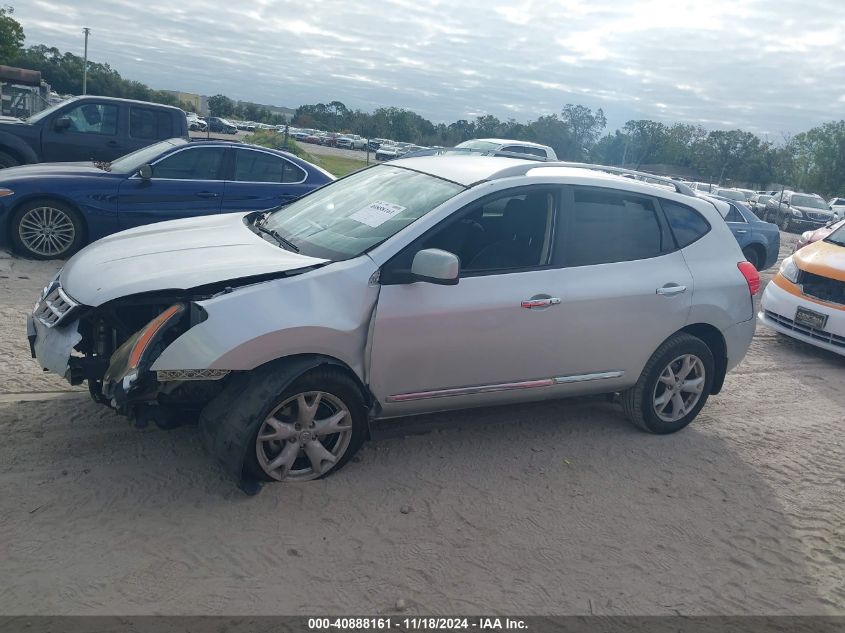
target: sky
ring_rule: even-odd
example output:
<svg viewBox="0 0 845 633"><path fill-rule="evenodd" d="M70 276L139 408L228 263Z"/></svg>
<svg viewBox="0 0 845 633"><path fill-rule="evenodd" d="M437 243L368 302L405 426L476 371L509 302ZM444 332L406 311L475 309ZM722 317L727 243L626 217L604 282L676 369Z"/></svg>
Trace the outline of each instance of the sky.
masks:
<svg viewBox="0 0 845 633"><path fill-rule="evenodd" d="M335 100L366 111L392 105L413 110L437 123L488 114L525 121L556 112L567 102L605 110L610 131L635 118L699 124L709 129L746 129L774 141L830 120L845 118L845 0L254 0L9 0L30 44L42 43L82 55L82 26L90 26L89 59L109 64L123 75L154 87L210 95L222 93L235 99L289 107Z"/></svg>

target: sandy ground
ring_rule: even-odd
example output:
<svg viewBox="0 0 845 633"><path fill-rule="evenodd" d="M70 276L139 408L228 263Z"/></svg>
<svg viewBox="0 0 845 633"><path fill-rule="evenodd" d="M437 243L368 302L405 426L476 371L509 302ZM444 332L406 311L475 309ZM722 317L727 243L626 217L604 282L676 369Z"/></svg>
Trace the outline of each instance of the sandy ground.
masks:
<svg viewBox="0 0 845 633"><path fill-rule="evenodd" d="M843 444L845 359L781 337L760 327L747 357L688 430L661 438L636 431L612 403L586 400L417 418L384 427L340 473L320 482L270 486L254 499L245 497L208 462L193 429L137 430L58 379L42 374L28 355L22 318L57 265L9 259L0 252L0 581L0 614L381 614L394 612L400 599L409 613L436 614L845 614L842 572L845 561L845 454ZM784 236L786 253L796 236Z"/></svg>

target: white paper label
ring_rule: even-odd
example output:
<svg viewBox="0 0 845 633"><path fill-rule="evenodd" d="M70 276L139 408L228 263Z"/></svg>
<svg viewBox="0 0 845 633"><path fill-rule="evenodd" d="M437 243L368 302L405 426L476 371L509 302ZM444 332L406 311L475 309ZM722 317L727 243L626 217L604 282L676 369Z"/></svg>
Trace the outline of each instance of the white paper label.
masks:
<svg viewBox="0 0 845 633"><path fill-rule="evenodd" d="M374 228L377 227L406 209L406 207L391 203L382 201L375 201L351 215L350 218Z"/></svg>

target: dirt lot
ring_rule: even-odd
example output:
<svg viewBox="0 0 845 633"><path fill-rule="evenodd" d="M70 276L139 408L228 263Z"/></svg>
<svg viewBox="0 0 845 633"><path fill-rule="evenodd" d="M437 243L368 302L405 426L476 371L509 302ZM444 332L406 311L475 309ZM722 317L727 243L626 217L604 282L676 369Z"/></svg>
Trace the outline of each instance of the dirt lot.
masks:
<svg viewBox="0 0 845 633"><path fill-rule="evenodd" d="M350 614L393 613L402 599L407 613L618 614L845 614L845 542L844 359L777 336L761 326L747 357L689 429L671 436L657 437L637 432L611 403L589 400L434 416L400 422L381 431L345 469L321 482L270 486L256 498L246 498L208 462L193 429L138 430L56 378L42 374L27 352L23 319L41 286L58 266L11 259L0 251L0 556L0 612L7 614ZM784 253L790 252L796 236L784 236Z"/></svg>

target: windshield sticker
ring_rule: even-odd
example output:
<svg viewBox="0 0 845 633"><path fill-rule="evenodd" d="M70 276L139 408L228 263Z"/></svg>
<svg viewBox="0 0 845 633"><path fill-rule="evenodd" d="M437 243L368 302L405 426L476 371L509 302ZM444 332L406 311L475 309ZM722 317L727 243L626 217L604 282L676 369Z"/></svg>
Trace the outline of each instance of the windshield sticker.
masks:
<svg viewBox="0 0 845 633"><path fill-rule="evenodd" d="M391 203L382 201L375 201L351 215L350 218L368 226L375 228L404 211L406 207Z"/></svg>

